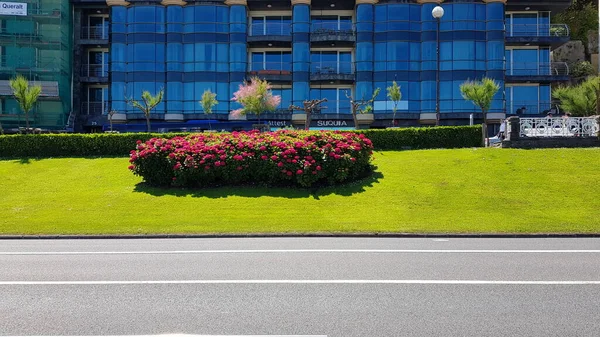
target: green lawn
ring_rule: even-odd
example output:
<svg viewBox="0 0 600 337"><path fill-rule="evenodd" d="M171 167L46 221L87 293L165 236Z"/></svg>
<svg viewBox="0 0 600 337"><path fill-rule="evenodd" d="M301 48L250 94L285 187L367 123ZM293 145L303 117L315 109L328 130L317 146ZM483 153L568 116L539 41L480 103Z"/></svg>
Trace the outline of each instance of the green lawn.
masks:
<svg viewBox="0 0 600 337"><path fill-rule="evenodd" d="M374 178L342 187L320 189L315 191L278 188L217 188L191 191L147 188L127 170L127 158L83 159L0 160L0 234L11 234L223 233L274 232L427 232L470 233L509 232L513 233L562 232L600 233L600 149L515 150L501 149L463 149L459 150L435 150L375 153L377 173Z"/></svg>

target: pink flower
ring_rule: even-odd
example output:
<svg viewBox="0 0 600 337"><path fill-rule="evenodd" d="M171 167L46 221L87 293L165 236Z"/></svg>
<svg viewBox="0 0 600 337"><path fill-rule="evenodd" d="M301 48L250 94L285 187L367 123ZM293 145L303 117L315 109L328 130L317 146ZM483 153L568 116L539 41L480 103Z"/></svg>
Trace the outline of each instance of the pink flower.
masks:
<svg viewBox="0 0 600 337"><path fill-rule="evenodd" d="M131 165L127 168L130 170L134 170L135 168L135 166L133 165Z"/></svg>
<svg viewBox="0 0 600 337"><path fill-rule="evenodd" d="M299 169L300 170L297 170L296 174L300 175L303 174L303 171Z"/></svg>
<svg viewBox="0 0 600 337"><path fill-rule="evenodd" d="M266 160L269 158L265 155L264 155L262 156L261 157L262 160Z"/></svg>
<svg viewBox="0 0 600 337"><path fill-rule="evenodd" d="M322 167L321 169L321 166L317 166L316 169L317 171L321 171Z"/></svg>
<svg viewBox="0 0 600 337"><path fill-rule="evenodd" d="M294 174L290 171L289 171L286 173L288 176L292 176Z"/></svg>
<svg viewBox="0 0 600 337"><path fill-rule="evenodd" d="M259 151L265 151L266 149L266 147L265 146L261 146L259 149L261 150Z"/></svg>
<svg viewBox="0 0 600 337"><path fill-rule="evenodd" d="M280 162L276 165L279 167L283 167L284 165L284 163L282 162Z"/></svg>

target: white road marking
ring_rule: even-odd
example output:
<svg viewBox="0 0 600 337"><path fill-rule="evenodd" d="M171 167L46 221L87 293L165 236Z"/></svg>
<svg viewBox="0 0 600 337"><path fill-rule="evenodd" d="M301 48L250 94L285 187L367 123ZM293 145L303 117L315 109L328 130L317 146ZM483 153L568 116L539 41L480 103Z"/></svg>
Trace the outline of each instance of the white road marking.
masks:
<svg viewBox="0 0 600 337"><path fill-rule="evenodd" d="M600 281L512 281L508 280L504 281L500 280L337 280L334 279L330 280L142 280L120 281L0 281L0 286L5 285L107 285L159 285L213 284L275 284L279 285L286 284L317 284L321 285L334 284L387 284L410 285L600 285Z"/></svg>
<svg viewBox="0 0 600 337"><path fill-rule="evenodd" d="M450 254L599 254L600 250L444 250L440 249L424 250L394 249L284 249L278 250L193 250L171 251L54 251L0 252L0 256L23 255L145 255L160 254L164 255L169 254L260 254L283 253L397 253L402 254L406 253L415 254L441 254L445 253Z"/></svg>
<svg viewBox="0 0 600 337"><path fill-rule="evenodd" d="M167 334L165 335L131 335L109 336L6 336L9 337L328 337L325 335L198 335L176 334Z"/></svg>

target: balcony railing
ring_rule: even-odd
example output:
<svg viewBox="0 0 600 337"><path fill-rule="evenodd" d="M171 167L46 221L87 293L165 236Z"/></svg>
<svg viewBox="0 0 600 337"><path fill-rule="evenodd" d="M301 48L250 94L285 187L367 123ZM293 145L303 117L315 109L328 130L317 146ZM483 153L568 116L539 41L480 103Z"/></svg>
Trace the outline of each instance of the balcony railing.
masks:
<svg viewBox="0 0 600 337"><path fill-rule="evenodd" d="M291 24L287 23L252 23L249 28L250 36L268 36L266 35L275 36L291 36Z"/></svg>
<svg viewBox="0 0 600 337"><path fill-rule="evenodd" d="M81 72L81 76L86 77L108 77L108 65L98 64L83 64L82 67Z"/></svg>
<svg viewBox="0 0 600 337"><path fill-rule="evenodd" d="M521 116L546 114L550 113L554 115L560 114L560 109L558 105L552 102L546 101L513 101L507 100L506 104L507 114L511 114Z"/></svg>
<svg viewBox="0 0 600 337"><path fill-rule="evenodd" d="M108 27L106 26L83 26L85 27L81 27L81 31L80 38L82 39L105 40L109 39L108 38Z"/></svg>
<svg viewBox="0 0 600 337"><path fill-rule="evenodd" d="M263 75L287 75L291 74L291 63L279 62L254 62L250 64L250 73L254 74Z"/></svg>
<svg viewBox="0 0 600 337"><path fill-rule="evenodd" d="M570 73L570 71L567 63L563 62L541 63L522 63L515 62L511 63L507 63L506 68L506 75L509 76L568 76Z"/></svg>
<svg viewBox="0 0 600 337"><path fill-rule="evenodd" d="M46 72L52 72L67 71L66 67L67 63L60 57L49 57L27 58L20 55L5 55L0 57L0 68L5 69L15 69L21 71L33 71L41 73Z"/></svg>
<svg viewBox="0 0 600 337"><path fill-rule="evenodd" d="M546 138L551 137L596 137L600 129L598 121L595 117L571 117L567 118L561 117L556 118L520 118L520 137L542 137Z"/></svg>
<svg viewBox="0 0 600 337"><path fill-rule="evenodd" d="M564 24L511 24L513 25L508 24L506 27L506 33L508 37L569 37L570 35L569 27Z"/></svg>
<svg viewBox="0 0 600 337"><path fill-rule="evenodd" d="M83 102L82 104L81 111L83 115L95 116L99 116L107 112L108 110L108 103L104 102L97 102L91 101L93 102Z"/></svg>
<svg viewBox="0 0 600 337"><path fill-rule="evenodd" d="M329 34L342 33L353 34L355 30L353 22L319 22L311 24L311 33L316 34Z"/></svg>
<svg viewBox="0 0 600 337"><path fill-rule="evenodd" d="M316 63L311 63L311 74L320 75L329 75L342 74L346 75L350 74L354 74L354 64L351 62L320 62Z"/></svg>

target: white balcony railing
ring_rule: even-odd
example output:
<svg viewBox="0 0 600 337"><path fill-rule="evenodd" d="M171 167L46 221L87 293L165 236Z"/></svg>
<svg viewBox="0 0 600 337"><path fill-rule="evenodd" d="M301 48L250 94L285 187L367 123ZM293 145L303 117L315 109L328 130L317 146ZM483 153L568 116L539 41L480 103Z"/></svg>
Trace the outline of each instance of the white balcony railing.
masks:
<svg viewBox="0 0 600 337"><path fill-rule="evenodd" d="M542 137L546 138L551 137L593 137L597 136L600 128L597 117L571 117L567 118L561 117L556 118L520 118L520 137Z"/></svg>

